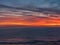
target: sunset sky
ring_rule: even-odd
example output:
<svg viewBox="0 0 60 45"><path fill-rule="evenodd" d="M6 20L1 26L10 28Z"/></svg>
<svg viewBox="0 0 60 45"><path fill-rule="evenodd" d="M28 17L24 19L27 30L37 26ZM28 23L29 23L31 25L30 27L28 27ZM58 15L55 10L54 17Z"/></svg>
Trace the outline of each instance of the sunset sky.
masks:
<svg viewBox="0 0 60 45"><path fill-rule="evenodd" d="M4 38L9 38L11 35L11 38L16 37L14 38L18 37L16 38L23 38L21 37L25 38L23 37L27 38L25 37L31 37L32 35L32 40L33 38L36 39L34 38L38 39L37 38L46 40L50 40L54 39L52 40L59 39L60 39L59 37L60 37L58 33L56 32L59 32L60 33L59 29L60 31L60 0L0 0L0 31L3 33L0 33L1 37L0 35L0 38L6 37ZM10 30L10 27L15 27L16 25L16 28L11 28ZM53 31L51 32L48 34L49 31ZM25 30L25 34L24 32ZM30 36L28 36L29 34ZM49 34L50 36L48 36ZM49 37L51 36L51 38ZM17 28L18 27L20 28ZM22 28L23 27L25 28ZM57 28L54 28L55 27ZM7 31L8 30L10 31ZM5 35L7 36L4 36ZM43 38L44 37L46 38Z"/></svg>
<svg viewBox="0 0 60 45"><path fill-rule="evenodd" d="M48 0L35 0L34 2L33 0L1 0L0 2L2 3L0 3L0 25L3 26L7 25L10 26L11 25L12 26L12 25L17 25L20 26L20 25L23 25L23 26L60 26L60 14L59 14L60 10L59 9L60 6L59 6L59 2L58 1L60 1L58 0L56 1L56 0L55 1L54 0L52 1L52 0L49 0L49 1ZM38 8L41 8L41 9ZM24 1L26 1L24 2ZM32 5L32 4L34 4ZM21 9L21 8L23 8ZM22 9L24 9L22 10ZM54 9L52 10L52 9ZM40 10L42 10L40 11ZM41 2L42 2L42 3ZM44 2L44 3L43 2ZM58 3L57 3L58 2ZM43 3L43 4L42 3ZM52 4L51 3L52 3ZM24 8L25 7L25 8ZM50 10L51 9L51 10ZM42 11L43 10L43 11Z"/></svg>

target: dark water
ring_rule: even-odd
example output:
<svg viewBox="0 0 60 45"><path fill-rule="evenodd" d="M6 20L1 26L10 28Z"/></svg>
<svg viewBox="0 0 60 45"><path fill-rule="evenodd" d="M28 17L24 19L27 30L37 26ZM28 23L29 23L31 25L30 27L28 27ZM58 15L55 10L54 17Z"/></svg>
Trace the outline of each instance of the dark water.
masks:
<svg viewBox="0 0 60 45"><path fill-rule="evenodd" d="M0 44L1 45L40 45L38 44Z"/></svg>
<svg viewBox="0 0 60 45"><path fill-rule="evenodd" d="M13 41L13 39L16 41L17 40L18 41L18 38L22 38L23 39L24 38L24 39L39 39L39 40L43 40L43 41L50 40L51 41L51 40L60 40L60 27L29 27L29 28L25 27L25 28L22 28L22 27L14 27L14 28L0 28L0 42L1 40L4 40L4 41L10 38L13 38L13 39L7 41ZM0 44L0 45L60 45L60 44ZM14 39L14 38L16 38ZM16 40L15 39L16 39ZM19 39L20 40L20 39ZM25 40L24 40L25 41Z"/></svg>
<svg viewBox="0 0 60 45"><path fill-rule="evenodd" d="M0 44L1 45L60 45L58 44Z"/></svg>
<svg viewBox="0 0 60 45"><path fill-rule="evenodd" d="M37 27L25 28L19 27L21 28L17 27L14 27L16 28L0 28L0 38L26 38L30 39L31 37L31 39L36 38L48 38L46 37L56 38L57 39L58 38L59 40L60 36L60 27Z"/></svg>
<svg viewBox="0 0 60 45"><path fill-rule="evenodd" d="M17 40L18 41L24 39L23 41L28 41L27 40L27 39L30 40L34 39L46 41L48 40L49 41L53 41L60 40L60 27L22 27L24 28L20 27L13 27L11 28L0 28L0 41L8 41L6 40L10 41L16 41ZM21 45L33 45L31 44L20 44ZM11 40L10 39L11 37ZM3 43L3 45L4 45L4 44ZM7 43L7 45L8 45L8 44ZM10 45L10 44L9 43L9 45ZM15 45L16 45L16 44L15 43ZM26 40L25 40L25 39L26 39ZM18 45L19 45L19 44L18 44Z"/></svg>

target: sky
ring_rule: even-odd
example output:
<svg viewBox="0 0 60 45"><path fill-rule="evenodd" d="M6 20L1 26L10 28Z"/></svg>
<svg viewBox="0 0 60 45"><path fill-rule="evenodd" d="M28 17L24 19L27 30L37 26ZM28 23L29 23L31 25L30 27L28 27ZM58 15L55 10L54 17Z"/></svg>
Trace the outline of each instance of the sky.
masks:
<svg viewBox="0 0 60 45"><path fill-rule="evenodd" d="M27 5L34 5L38 7L47 8L55 8L59 9L60 7L59 3L60 5L60 0L0 0L0 4L2 4L12 6L17 7Z"/></svg>
<svg viewBox="0 0 60 45"><path fill-rule="evenodd" d="M48 40L60 40L60 34L59 36L60 32L60 0L0 0L0 41L1 39L4 40L2 39L6 40L5 39L7 40L11 38L14 39L12 38L20 39L21 41L22 37L24 39L33 39Z"/></svg>

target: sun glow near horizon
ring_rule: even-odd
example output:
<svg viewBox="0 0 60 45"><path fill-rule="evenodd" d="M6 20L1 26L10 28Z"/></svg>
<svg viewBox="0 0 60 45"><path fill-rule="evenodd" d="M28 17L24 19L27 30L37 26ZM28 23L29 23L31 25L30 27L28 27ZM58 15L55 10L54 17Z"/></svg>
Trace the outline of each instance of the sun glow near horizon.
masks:
<svg viewBox="0 0 60 45"><path fill-rule="evenodd" d="M34 20L30 22L29 20L25 20L24 18L24 20L20 20L20 18L16 18L16 20L7 18L8 19L5 19L1 21L1 18L0 21L0 27L3 26L21 26L19 25L24 26L45 26L50 27L59 26L60 28L60 19L56 19L46 18L39 18L38 20L34 19Z"/></svg>

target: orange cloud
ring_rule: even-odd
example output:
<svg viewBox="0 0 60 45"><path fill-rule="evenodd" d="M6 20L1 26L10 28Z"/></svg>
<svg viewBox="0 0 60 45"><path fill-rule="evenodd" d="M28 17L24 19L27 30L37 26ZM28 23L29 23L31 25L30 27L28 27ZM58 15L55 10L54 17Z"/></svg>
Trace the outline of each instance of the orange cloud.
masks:
<svg viewBox="0 0 60 45"><path fill-rule="evenodd" d="M45 26L49 27L60 26L60 19L54 18L55 19L51 18L39 18L31 16L26 16L26 18L20 18L16 17L18 18L14 18L8 17L10 18L4 17L5 18L0 18L0 27L5 26Z"/></svg>

